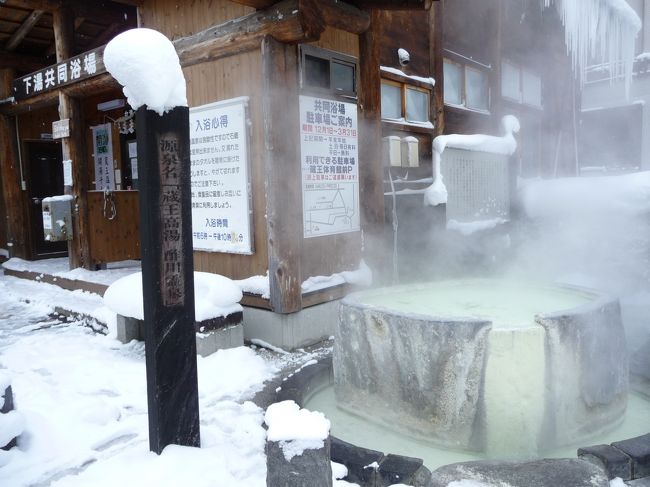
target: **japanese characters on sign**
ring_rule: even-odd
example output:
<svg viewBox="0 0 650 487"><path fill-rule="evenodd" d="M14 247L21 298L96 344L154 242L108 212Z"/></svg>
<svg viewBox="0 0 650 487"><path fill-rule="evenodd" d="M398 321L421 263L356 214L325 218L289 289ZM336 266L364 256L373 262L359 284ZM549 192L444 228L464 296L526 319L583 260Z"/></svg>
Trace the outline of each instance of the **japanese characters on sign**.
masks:
<svg viewBox="0 0 650 487"><path fill-rule="evenodd" d="M94 155L95 169L95 190L115 190L115 176L113 166L113 156L112 139L111 124L103 124L92 127Z"/></svg>
<svg viewBox="0 0 650 487"><path fill-rule="evenodd" d="M300 132L304 234L305 238L357 231L360 229L357 104L300 95Z"/></svg>
<svg viewBox="0 0 650 487"><path fill-rule="evenodd" d="M103 51L104 47L102 47L89 51L51 66L29 74L13 81L13 95L16 100L20 100L46 92L105 72L106 71L103 62Z"/></svg>
<svg viewBox="0 0 650 487"><path fill-rule="evenodd" d="M251 222L250 218L251 204L248 153L247 117L248 97L242 97L190 108L191 191L192 211L193 246L195 250L249 254L253 252Z"/></svg>
<svg viewBox="0 0 650 487"><path fill-rule="evenodd" d="M161 186L160 195L161 241L161 295L164 306L183 306L185 299L183 253L183 234L181 220L181 174L180 143L178 134L173 133L161 134L158 140L158 154Z"/></svg>

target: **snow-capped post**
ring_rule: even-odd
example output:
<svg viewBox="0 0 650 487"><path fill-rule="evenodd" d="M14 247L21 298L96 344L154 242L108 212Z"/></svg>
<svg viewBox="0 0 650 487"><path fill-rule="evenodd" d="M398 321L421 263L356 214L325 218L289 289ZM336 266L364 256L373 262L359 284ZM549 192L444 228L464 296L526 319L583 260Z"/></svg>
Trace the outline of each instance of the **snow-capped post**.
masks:
<svg viewBox="0 0 650 487"><path fill-rule="evenodd" d="M104 61L107 69L120 83L131 107L136 109L137 156L141 174L139 191L141 247L150 450L159 453L168 445L200 446L194 300L190 186L189 110L186 97L186 85L177 54L171 42L161 33L148 29L133 29L116 36L105 48Z"/></svg>

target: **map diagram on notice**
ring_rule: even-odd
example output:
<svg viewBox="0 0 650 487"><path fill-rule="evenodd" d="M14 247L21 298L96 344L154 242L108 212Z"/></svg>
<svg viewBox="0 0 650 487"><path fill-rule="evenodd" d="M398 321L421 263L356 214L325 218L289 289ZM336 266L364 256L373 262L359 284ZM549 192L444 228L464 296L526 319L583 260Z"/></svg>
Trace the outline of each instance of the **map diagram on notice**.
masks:
<svg viewBox="0 0 650 487"><path fill-rule="evenodd" d="M302 192L303 204L304 238L356 231L360 231L358 151L357 104L305 96L300 96Z"/></svg>

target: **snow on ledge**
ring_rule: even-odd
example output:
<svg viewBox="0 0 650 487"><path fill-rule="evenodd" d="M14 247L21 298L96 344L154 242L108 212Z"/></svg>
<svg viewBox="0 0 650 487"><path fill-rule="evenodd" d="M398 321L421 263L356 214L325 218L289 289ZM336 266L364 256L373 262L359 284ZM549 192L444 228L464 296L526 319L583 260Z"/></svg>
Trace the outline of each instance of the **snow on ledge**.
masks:
<svg viewBox="0 0 650 487"><path fill-rule="evenodd" d="M145 28L136 28L124 32L118 35L109 42L104 51L104 62L107 70L123 87L123 91L133 109L137 109L143 105L161 115L178 106L188 106L186 95L186 83L175 48L169 39L158 31Z"/></svg>
<svg viewBox="0 0 650 487"><path fill-rule="evenodd" d="M216 274L201 272L194 272L195 314L195 320L199 322L218 317L224 317L243 310L239 302L242 298L242 292L240 287L227 277ZM107 307L120 315L141 320L144 319L142 283L142 273L138 272L117 280L108 288L104 295L104 302Z"/></svg>
<svg viewBox="0 0 650 487"><path fill-rule="evenodd" d="M387 72L398 75L407 79L410 79L434 86L435 84L435 79L431 77L424 77L409 75L398 69L390 67L382 66L379 69L383 72Z"/></svg>
<svg viewBox="0 0 650 487"><path fill-rule="evenodd" d="M472 151L488 152L493 154L512 155L518 146L514 136L520 129L520 123L514 115L505 115L501 121L501 131L504 135L500 137L481 134L471 134L467 135L459 134L442 135L435 138L433 142L433 173L434 183L426 189L424 195L424 206L436 206L447 202L448 194L440 171L441 159L442 154L447 147Z"/></svg>
<svg viewBox="0 0 650 487"><path fill-rule="evenodd" d="M494 219L466 222L462 222L452 219L447 222L447 229L456 231L465 236L468 236L481 231L491 229L507 222L507 220L500 218L494 218Z"/></svg>
<svg viewBox="0 0 650 487"><path fill-rule="evenodd" d="M345 271L327 276L313 276L306 279L301 285L301 289L302 293L308 293L331 287L341 285L346 283L363 286L370 286L372 283L372 272L362 259L358 269L353 271ZM265 276L259 275L240 280L233 281L245 292L258 295L265 299L270 299L270 288L268 270Z"/></svg>
<svg viewBox="0 0 650 487"><path fill-rule="evenodd" d="M269 405L265 414L264 421L268 427L267 436L267 441L279 442L286 460L290 461L293 457L301 455L305 450L322 448L330 430L330 422L322 413L300 408L294 401L288 400Z"/></svg>

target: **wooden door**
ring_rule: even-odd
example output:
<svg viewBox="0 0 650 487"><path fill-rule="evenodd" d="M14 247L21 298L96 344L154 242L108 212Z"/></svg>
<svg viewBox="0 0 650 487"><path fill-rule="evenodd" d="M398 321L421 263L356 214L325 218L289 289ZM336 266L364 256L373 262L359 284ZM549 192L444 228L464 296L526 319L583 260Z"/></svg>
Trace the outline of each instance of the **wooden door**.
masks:
<svg viewBox="0 0 650 487"><path fill-rule="evenodd" d="M26 148L27 174L31 241L33 250L32 259L38 259L67 256L67 242L50 242L45 240L42 213L42 200L47 197L64 194L63 181L63 172L61 147L59 143L46 141L25 142Z"/></svg>

